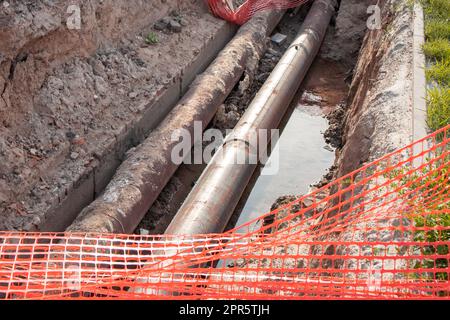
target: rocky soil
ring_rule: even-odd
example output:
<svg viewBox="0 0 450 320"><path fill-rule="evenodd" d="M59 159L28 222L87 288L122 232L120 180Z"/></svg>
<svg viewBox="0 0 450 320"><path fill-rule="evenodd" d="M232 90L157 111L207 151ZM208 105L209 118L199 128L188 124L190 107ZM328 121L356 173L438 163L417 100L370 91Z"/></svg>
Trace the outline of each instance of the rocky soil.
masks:
<svg viewBox="0 0 450 320"><path fill-rule="evenodd" d="M0 6L0 121L0 230L29 230L40 224L43 214L62 197L89 167L96 166L101 153L119 136L125 132L130 122L138 114L175 78L180 76L180 70L199 54L199 50L221 25L220 21L210 15L203 1L177 1L173 0L155 1L132 0L108 1L96 0L72 2L80 7L81 30L70 30L65 23L68 18L66 1L9 1L7 5ZM156 23L163 19L169 20L169 27L161 29ZM130 147L140 141L131 141ZM95 190L93 196L102 190Z"/></svg>

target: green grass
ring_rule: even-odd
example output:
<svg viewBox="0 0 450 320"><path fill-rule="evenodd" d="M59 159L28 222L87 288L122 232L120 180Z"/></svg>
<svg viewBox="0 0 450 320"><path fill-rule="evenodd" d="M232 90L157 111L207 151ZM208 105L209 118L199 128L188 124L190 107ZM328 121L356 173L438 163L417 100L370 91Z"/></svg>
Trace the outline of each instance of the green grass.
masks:
<svg viewBox="0 0 450 320"><path fill-rule="evenodd" d="M434 40L428 41L424 44L423 49L424 52L427 57L431 59L440 60L444 59L445 60L450 60L450 42L446 39L436 39Z"/></svg>
<svg viewBox="0 0 450 320"><path fill-rule="evenodd" d="M439 85L444 86L450 86L450 60L440 60L442 61L437 61L436 63L426 70L426 74L427 80L429 82L436 81Z"/></svg>
<svg viewBox="0 0 450 320"><path fill-rule="evenodd" d="M434 82L434 88L427 91L427 118L428 126L433 130L437 130L450 124L450 27L450 0L419 0L424 9L425 17L425 30L426 42L423 47L423 51L427 58L430 65L426 72L428 82Z"/></svg>
<svg viewBox="0 0 450 320"><path fill-rule="evenodd" d="M437 168L450 161L447 156L437 161L434 165L424 168L420 173L405 179L405 184L413 180L417 182L406 188L410 191L414 191L419 196L409 204L416 208L411 217L417 229L414 234L414 241L425 242L429 245L417 247L424 256L445 256L437 258L432 257L423 259L415 262L414 269L435 269L435 272L427 272L417 273L416 277L431 281L437 280L444 281L449 281L449 275L448 270L449 264L449 260L445 258L450 252L448 244L441 243L450 243L450 214L435 214L435 210L445 211L450 209L450 201L448 201L449 192L447 187L450 173L448 170L448 166L441 169ZM424 205L424 199L429 198L429 189L435 190L435 194L440 194L437 199L434 199L434 204L430 205ZM448 296L450 291L442 291L435 293L439 296Z"/></svg>
<svg viewBox="0 0 450 320"><path fill-rule="evenodd" d="M413 174L405 175L410 168L403 168L395 170L385 175L389 179L403 177L396 183L391 184L393 188L400 188L399 194L409 198L408 205L411 211L407 212L405 216L410 218L416 229L413 234L415 242L424 243L415 247L415 251L420 252L422 257L414 261L412 267L418 270L416 274L412 275L414 279L419 279L432 282L436 280L445 281L449 281L449 272L448 274L449 260L445 257L450 254L449 246L450 240L450 214L445 213L450 210L450 206L448 182L450 178L450 173L448 165L450 159L448 155L443 155L444 152L448 152L448 146L435 150L436 161ZM448 296L450 292L446 291L435 292L439 296ZM430 272L419 271L419 269L436 269ZM444 213L436 214L437 210ZM444 257L436 257L436 255L442 256Z"/></svg>
<svg viewBox="0 0 450 320"><path fill-rule="evenodd" d="M426 23L425 30L425 35L428 40L444 39L449 40L450 40L450 21L442 19L432 18L433 19L429 19Z"/></svg>
<svg viewBox="0 0 450 320"><path fill-rule="evenodd" d="M422 6L423 4L425 14L427 18L441 18L448 19L450 15L450 1L446 0L421 0Z"/></svg>
<svg viewBox="0 0 450 320"><path fill-rule="evenodd" d="M450 243L450 214L434 214L434 210L450 210L449 192L447 187L450 176L447 165L438 170L441 163L436 163L432 168L426 168L417 176L406 178L405 185L407 190L419 192L418 198L410 205L415 210L412 220L417 230L414 235L414 241L427 242L427 245L418 247L427 258L417 261L414 267L418 269L422 268L439 270L441 272L416 274L419 277L430 281L439 280L449 281L449 260L445 258L435 258L436 255L447 256L450 252L448 244L435 244L437 243ZM425 15L425 31L426 41L423 50L431 66L426 70L427 82L434 82L434 87L427 90L427 123L431 130L441 129L450 123L450 0L419 0L423 6ZM446 192L434 199L437 207L424 205L423 200L427 198L427 193L430 189L439 194L438 190ZM438 292L438 296L450 296L449 290ZM418 185L411 185L407 182L420 177ZM441 160L448 164L449 159L446 157ZM438 136L438 140L443 138ZM422 197L421 192L425 192Z"/></svg>
<svg viewBox="0 0 450 320"><path fill-rule="evenodd" d="M450 214L444 214L436 215L431 212L427 215L419 215L412 218L417 228L424 228L424 230L419 230L414 233L414 241L426 242L431 244L420 248L424 256L431 255L445 256L450 254L449 247L447 244L441 244L437 245L434 243L444 243L450 241L450 230L447 229L439 231L438 227L443 227L448 228L450 225ZM441 272L435 272L434 275L426 274L418 275L419 277L427 279L431 281L435 279L443 281L448 281L449 279L447 270L449 265L446 258L431 259L424 259L420 261L416 261L415 268L418 269L422 268L439 270ZM449 292L443 291L438 293L439 296L448 296Z"/></svg>
<svg viewBox="0 0 450 320"><path fill-rule="evenodd" d="M439 87L433 88L428 90L427 95L427 107L428 111L427 118L427 123L429 127L433 130L437 130L445 126L450 123L450 87Z"/></svg>
<svg viewBox="0 0 450 320"><path fill-rule="evenodd" d="M158 37L154 32L150 32L145 39L145 42L148 44L157 44L159 42L159 38Z"/></svg>

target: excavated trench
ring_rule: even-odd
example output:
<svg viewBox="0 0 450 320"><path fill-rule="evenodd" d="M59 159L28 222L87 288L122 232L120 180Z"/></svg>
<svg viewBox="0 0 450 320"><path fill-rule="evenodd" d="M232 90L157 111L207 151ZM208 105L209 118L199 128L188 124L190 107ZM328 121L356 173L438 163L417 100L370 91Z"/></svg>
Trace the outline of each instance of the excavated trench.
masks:
<svg viewBox="0 0 450 320"><path fill-rule="evenodd" d="M188 90L195 77L205 69L233 36L237 28L210 15L203 1L123 1L112 3L99 0L74 1L81 6L83 29L69 31L65 24L67 13L63 1L56 1L51 5L29 1L13 2L0 9L0 89L3 88L0 106L0 230L47 231L64 231L81 212L100 196L120 166L161 122ZM376 32L367 32L367 7L377 1L341 0L339 11L329 28L320 52L280 126L280 170L278 175L268 176L260 175L264 168L258 168L236 210L228 228L255 218L282 203L321 185L376 155L369 143L361 144L352 128L364 128L364 123L358 123L362 106L368 103L364 95L382 68L378 59L389 51L396 38L384 45L382 36ZM239 81L220 107L208 127L224 131L234 127L295 36L309 8L305 6L299 11L289 10L273 32L287 35L286 43L278 45L269 40L258 64L247 66ZM188 165L182 164L176 171L134 232L140 234L160 234L164 232L207 165ZM403 32L401 21L396 24L392 15L385 15L384 28L397 28ZM366 123L371 132L362 136L367 139L376 132ZM379 4L388 8L392 1L385 0ZM399 144L404 140L402 136L397 139Z"/></svg>
<svg viewBox="0 0 450 320"><path fill-rule="evenodd" d="M356 9L347 3L330 26L323 45L318 56L279 127L281 134L278 144L279 150L279 169L276 174L262 175L264 167L260 165L254 174L241 199L227 227L229 229L252 220L276 207L278 203L297 197L329 182L335 175L336 148L341 147L342 135L342 123L346 108L351 79L365 31L366 12L367 6L360 5ZM220 110L211 126L222 130L233 128L265 80L300 28L302 19L307 14L307 6L295 16L288 13L273 32L288 35L285 45L281 46L271 43L254 75L254 81L244 93L239 84ZM182 165L163 191L135 232L139 234L159 234L165 231L204 169L207 165Z"/></svg>
<svg viewBox="0 0 450 320"><path fill-rule="evenodd" d="M229 228L242 225L258 218L264 213L269 213L277 202L307 194L328 182L333 172L333 165L335 161L335 145L326 143L336 137L329 135L325 138L324 134L329 127L327 118L345 105L348 87L345 81L345 70L343 65L318 57L312 66L306 78L289 109L279 129L283 130L277 143L277 153L272 152L266 167L260 166L256 172L235 211L234 217L230 223Z"/></svg>
<svg viewBox="0 0 450 320"><path fill-rule="evenodd" d="M197 74L204 70L235 32L236 28L210 15L204 1L94 1L73 1L80 8L81 30L71 30L65 25L68 18L66 1L56 1L51 4L32 1L11 1L8 6L0 6L0 88L3 88L0 103L0 230L64 230L82 209L100 194L129 150L144 140L150 131L155 128L181 97ZM177 22L180 29L159 28L154 24L165 18Z"/></svg>
<svg viewBox="0 0 450 320"><path fill-rule="evenodd" d="M292 10L288 12L280 22L273 32L273 34L280 33L287 36L286 41L281 45L275 44L267 38L267 48L257 67L252 69L247 69L244 75L220 108L212 122L208 128L219 129L224 134L227 129L233 129L258 91L267 79L273 69L294 38L300 28L308 9L306 6L301 11L295 12ZM160 234L164 232L181 206L205 168L206 164L201 165L197 164L182 164L149 211L135 232L139 234Z"/></svg>

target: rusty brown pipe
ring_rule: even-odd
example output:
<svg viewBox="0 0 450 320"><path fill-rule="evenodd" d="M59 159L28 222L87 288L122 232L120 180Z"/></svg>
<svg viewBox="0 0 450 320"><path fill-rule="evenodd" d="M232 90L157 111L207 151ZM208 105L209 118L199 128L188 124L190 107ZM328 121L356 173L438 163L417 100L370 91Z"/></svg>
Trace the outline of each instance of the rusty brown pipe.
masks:
<svg viewBox="0 0 450 320"><path fill-rule="evenodd" d="M310 10L296 38L275 68L266 82L254 99L234 130L231 137L222 145L185 201L166 231L166 234L179 235L205 234L222 232L226 226L252 175L257 165L249 163L250 155L249 142L252 134L261 129L269 130L277 128L319 50L331 19L335 12L337 5L335 0L316 0ZM244 164L236 164L234 160L238 158L239 154L244 155L247 160ZM263 141L265 149L269 141Z"/></svg>
<svg viewBox="0 0 450 320"><path fill-rule="evenodd" d="M172 140L172 134L175 130L184 129L193 133L195 122L201 122L204 129L241 77L248 65L257 61L264 50L267 36L278 23L282 16L282 11L270 11L259 14L239 29L239 31L203 74L196 79L186 94L165 119L149 136L121 165L101 196L90 205L84 209L67 230L71 232L120 233L132 233L179 166L171 161L172 148L179 143Z"/></svg>

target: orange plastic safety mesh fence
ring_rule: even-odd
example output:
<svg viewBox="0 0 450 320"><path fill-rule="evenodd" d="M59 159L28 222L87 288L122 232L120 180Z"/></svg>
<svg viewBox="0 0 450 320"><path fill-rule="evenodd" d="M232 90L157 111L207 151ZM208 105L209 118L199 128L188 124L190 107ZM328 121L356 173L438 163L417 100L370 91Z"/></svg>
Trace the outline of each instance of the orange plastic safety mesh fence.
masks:
<svg viewBox="0 0 450 320"><path fill-rule="evenodd" d="M236 24L241 25L248 21L253 15L262 10L275 9L283 10L299 6L309 1L310 0L251 0L239 1L241 4L234 9L235 0L207 0L209 6L213 14L223 19Z"/></svg>
<svg viewBox="0 0 450 320"><path fill-rule="evenodd" d="M450 125L440 131L380 159L316 191L244 225L223 234L188 236L151 236L72 234L36 234L0 233L0 297L11 299L275 299L448 299L450 295L449 265L450 225L449 169L450 159Z"/></svg>

